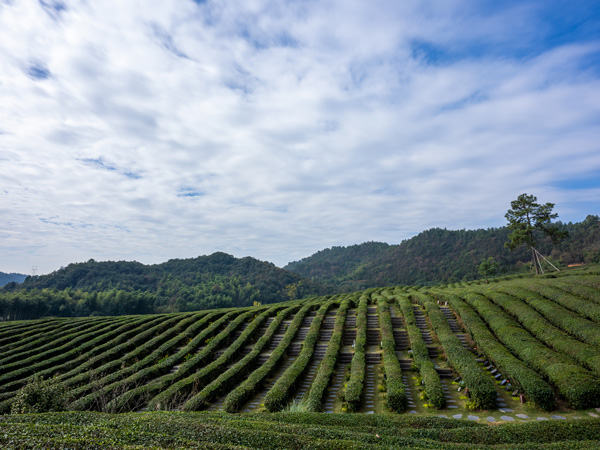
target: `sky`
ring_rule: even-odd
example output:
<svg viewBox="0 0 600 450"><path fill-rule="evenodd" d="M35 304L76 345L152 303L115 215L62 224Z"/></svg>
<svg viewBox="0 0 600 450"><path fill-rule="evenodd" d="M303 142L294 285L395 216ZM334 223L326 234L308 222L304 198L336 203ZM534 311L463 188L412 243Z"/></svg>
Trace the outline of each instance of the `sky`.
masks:
<svg viewBox="0 0 600 450"><path fill-rule="evenodd" d="M398 243L430 228L471 229L505 226L510 202L523 192L537 196L539 202L553 202L562 222L578 222L600 211L600 0L284 0L160 0L0 0L0 271L44 274L77 261L134 260L148 264L224 251L238 257L250 256L282 266L328 247L374 241Z"/></svg>

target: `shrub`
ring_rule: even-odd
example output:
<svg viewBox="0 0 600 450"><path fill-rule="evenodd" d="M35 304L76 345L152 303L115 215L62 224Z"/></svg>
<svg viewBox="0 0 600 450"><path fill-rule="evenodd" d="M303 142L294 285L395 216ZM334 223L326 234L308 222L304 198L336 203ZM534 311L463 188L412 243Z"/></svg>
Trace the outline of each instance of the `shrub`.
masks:
<svg viewBox="0 0 600 450"><path fill-rule="evenodd" d="M45 381L42 377L36 377L18 391L14 401L11 406L11 414L41 413L46 412L61 411L65 409L65 391L58 380L54 378Z"/></svg>

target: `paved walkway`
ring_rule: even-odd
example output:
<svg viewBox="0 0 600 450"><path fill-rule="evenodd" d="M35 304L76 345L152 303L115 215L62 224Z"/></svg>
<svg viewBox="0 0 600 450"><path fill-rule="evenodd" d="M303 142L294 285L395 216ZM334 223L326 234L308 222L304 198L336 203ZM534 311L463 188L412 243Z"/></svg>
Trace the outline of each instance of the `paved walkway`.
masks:
<svg viewBox="0 0 600 450"><path fill-rule="evenodd" d="M586 416L596 418L600 418L600 408L595 408L595 412L587 411L589 412L582 412L580 416L568 416L568 417L557 414L552 415L549 417L542 416L532 417L522 413L514 413L514 410L507 408L499 408L499 411L504 414L498 418L491 416L484 417L474 414L463 414L459 413L453 415L441 414L437 417L446 418L463 419L475 421L483 420L489 422L514 422L518 419L523 420L535 420L539 421L556 420L578 419L582 419Z"/></svg>

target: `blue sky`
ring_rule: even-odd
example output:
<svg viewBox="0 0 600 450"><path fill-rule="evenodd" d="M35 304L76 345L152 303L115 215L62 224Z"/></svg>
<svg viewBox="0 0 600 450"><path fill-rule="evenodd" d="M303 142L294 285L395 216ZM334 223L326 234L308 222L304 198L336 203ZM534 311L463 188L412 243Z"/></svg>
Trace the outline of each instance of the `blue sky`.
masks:
<svg viewBox="0 0 600 450"><path fill-rule="evenodd" d="M147 264L223 251L239 257L250 255L281 266L332 245L349 245L371 240L398 243L428 228L469 229L504 225L509 202L524 192L556 205L561 221L580 221L600 211L600 1L475 1L471 0L343 1L117 1L0 1L0 271L30 273L33 265L43 274L72 262L89 260L136 260Z"/></svg>

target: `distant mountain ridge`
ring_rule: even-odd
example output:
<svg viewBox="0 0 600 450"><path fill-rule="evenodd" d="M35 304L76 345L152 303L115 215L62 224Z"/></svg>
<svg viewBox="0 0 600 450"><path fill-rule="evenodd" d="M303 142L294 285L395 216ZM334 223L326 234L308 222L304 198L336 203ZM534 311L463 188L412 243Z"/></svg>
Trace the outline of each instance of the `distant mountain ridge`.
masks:
<svg viewBox="0 0 600 450"><path fill-rule="evenodd" d="M138 262L116 261L75 263L47 275L28 277L20 285L15 279L0 289L0 320L32 319L49 316L76 316L138 314L179 312L229 307L249 306L256 302L266 304L315 295L324 295L363 290L371 287L443 284L478 278L478 267L482 260L492 256L500 265L500 271L509 273L527 269L531 253L525 246L512 253L503 247L510 230L503 228L451 231L434 227L396 245L374 242L326 249L299 261L290 263L283 269L251 257L237 258L221 252L189 259L173 259L161 264L145 265ZM549 240L541 240L537 249L559 265L578 263L600 263L600 222L598 216L588 216L582 223L557 224L569 232L569 238L554 247Z"/></svg>
<svg viewBox="0 0 600 450"><path fill-rule="evenodd" d="M256 301L267 304L310 295L327 294L326 288L299 275L251 257L236 258L221 251L210 255L187 259L173 259L161 264L147 265L138 262L120 261L99 262L92 260L82 263L71 264L50 274L26 278L22 284L9 283L0 290L0 294L9 295L16 302L29 302L31 310L38 301L47 302L43 314L64 316L94 314L121 314L188 311L226 307L250 306Z"/></svg>
<svg viewBox="0 0 600 450"><path fill-rule="evenodd" d="M485 258L492 257L499 262L501 271L514 272L524 269L530 261L530 250L524 246L511 253L504 246L510 230L506 227L474 230L449 230L436 228L425 231L397 245L391 245L373 242L345 247L334 247L320 251L309 257L288 264L284 268L316 282L337 286L337 290L353 290L392 285L430 285L478 278L478 265ZM558 263L567 264L600 262L600 222L598 216L589 215L582 223L557 224L569 232L569 237L554 247L548 239L541 239L538 250Z"/></svg>
<svg viewBox="0 0 600 450"><path fill-rule="evenodd" d="M0 272L0 287L12 282L18 283L22 283L27 277L27 275L16 273L8 273Z"/></svg>

